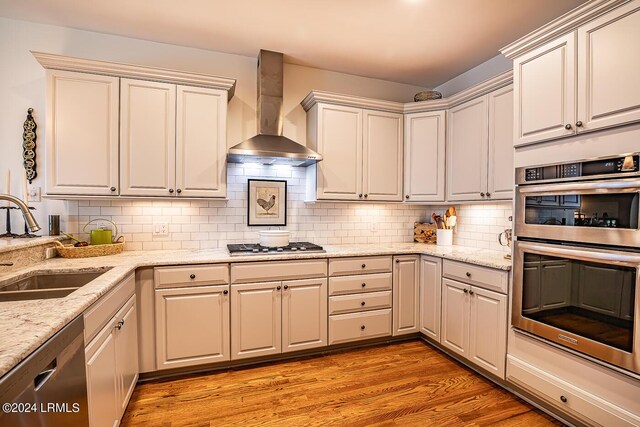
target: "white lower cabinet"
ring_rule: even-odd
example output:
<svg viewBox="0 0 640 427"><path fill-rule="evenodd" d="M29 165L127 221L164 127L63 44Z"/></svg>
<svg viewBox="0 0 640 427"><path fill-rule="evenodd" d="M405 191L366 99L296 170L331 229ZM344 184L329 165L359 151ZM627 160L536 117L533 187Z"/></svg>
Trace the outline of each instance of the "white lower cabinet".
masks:
<svg viewBox="0 0 640 427"><path fill-rule="evenodd" d="M158 369L164 369L225 361L230 359L229 308L229 285L219 285L217 286L199 286L180 288L157 289L155 293L156 339L156 361Z"/></svg>
<svg viewBox="0 0 640 427"><path fill-rule="evenodd" d="M232 327L232 359L237 359L281 353L281 282L267 282L265 283L231 285L232 315L231 321Z"/></svg>
<svg viewBox="0 0 640 427"><path fill-rule="evenodd" d="M118 425L130 398L138 378L137 314L136 307L136 298L134 294L115 315L111 317L85 349L90 426L94 427L99 426L113 426Z"/></svg>
<svg viewBox="0 0 640 427"><path fill-rule="evenodd" d="M403 306L407 305L408 316L401 318L403 327L411 328L416 310L415 304L417 300L411 290L415 280L411 262L415 256L396 257L397 261L403 260L401 269L399 263L393 263L391 256L339 258L329 260L329 320L328 341L329 345L393 335L394 321L392 312L393 302L399 299L395 284L400 276L404 285L402 293ZM401 334L403 328L399 328ZM359 272L363 274L353 274Z"/></svg>
<svg viewBox="0 0 640 427"><path fill-rule="evenodd" d="M231 333L232 359L241 359L325 346L327 342L327 278L296 280L231 285Z"/></svg>
<svg viewBox="0 0 640 427"><path fill-rule="evenodd" d="M420 264L420 257L416 255L408 255L404 256L395 256L393 270L393 336L418 332L419 328L419 286Z"/></svg>
<svg viewBox="0 0 640 427"><path fill-rule="evenodd" d="M499 377L504 378L506 348L507 316L507 296L475 286L445 278L442 281L442 319L441 344L483 369Z"/></svg>
<svg viewBox="0 0 640 427"><path fill-rule="evenodd" d="M551 405L590 425L615 426L640 426L640 416L622 408L606 400L606 396L601 397L581 388L562 378L551 374L510 354L507 358L507 379L540 398Z"/></svg>
<svg viewBox="0 0 640 427"><path fill-rule="evenodd" d="M318 347L327 345L327 279L308 279L283 282L282 303L282 352L286 352Z"/></svg>
<svg viewBox="0 0 640 427"><path fill-rule="evenodd" d="M420 299L419 303L420 311L420 332L426 336L440 343L441 298L442 258L423 256L420 259L420 274L419 295Z"/></svg>

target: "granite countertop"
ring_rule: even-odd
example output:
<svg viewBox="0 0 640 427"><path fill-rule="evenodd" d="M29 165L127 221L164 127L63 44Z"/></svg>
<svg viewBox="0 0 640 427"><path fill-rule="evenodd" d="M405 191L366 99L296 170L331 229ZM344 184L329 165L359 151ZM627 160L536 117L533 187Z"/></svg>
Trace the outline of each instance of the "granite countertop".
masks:
<svg viewBox="0 0 640 427"><path fill-rule="evenodd" d="M32 352L126 277L140 267L168 265L239 262L256 261L384 255L419 254L430 255L479 265L507 271L511 269L511 260L504 259L504 252L459 246L441 246L419 243L380 244L325 246L326 253L306 253L230 256L226 249L165 251L130 251L118 255L92 258L74 259L54 258L28 267L0 273L0 285L36 273L53 273L108 270L99 277L64 298L26 301L0 302L0 377L6 373Z"/></svg>

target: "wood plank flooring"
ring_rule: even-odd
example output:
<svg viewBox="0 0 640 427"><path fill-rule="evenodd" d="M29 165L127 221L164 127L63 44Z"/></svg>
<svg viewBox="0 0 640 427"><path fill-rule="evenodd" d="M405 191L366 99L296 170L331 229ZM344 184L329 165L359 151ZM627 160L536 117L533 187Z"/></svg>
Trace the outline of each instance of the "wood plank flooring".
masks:
<svg viewBox="0 0 640 427"><path fill-rule="evenodd" d="M229 425L302 426L336 425L365 426L375 425L464 426L476 425L521 426L563 425L438 351L418 340L397 344L375 347L263 366L185 377L173 380L145 383L137 386L122 421L122 426L225 426Z"/></svg>

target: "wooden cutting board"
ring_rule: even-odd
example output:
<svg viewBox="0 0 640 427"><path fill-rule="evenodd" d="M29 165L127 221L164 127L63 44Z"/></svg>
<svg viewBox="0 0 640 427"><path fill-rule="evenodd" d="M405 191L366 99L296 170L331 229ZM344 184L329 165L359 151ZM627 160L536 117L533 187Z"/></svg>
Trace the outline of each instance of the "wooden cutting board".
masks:
<svg viewBox="0 0 640 427"><path fill-rule="evenodd" d="M416 222L414 225L414 242L436 244L436 224Z"/></svg>

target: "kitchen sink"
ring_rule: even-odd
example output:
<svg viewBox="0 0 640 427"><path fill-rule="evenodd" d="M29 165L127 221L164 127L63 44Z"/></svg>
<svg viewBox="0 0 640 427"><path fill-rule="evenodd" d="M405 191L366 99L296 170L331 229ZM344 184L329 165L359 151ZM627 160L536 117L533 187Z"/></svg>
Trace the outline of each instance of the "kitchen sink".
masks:
<svg viewBox="0 0 640 427"><path fill-rule="evenodd" d="M97 272L60 273L54 274L47 273L43 274L36 273L4 285L0 287L0 302L42 299L62 298L90 282L109 270L102 270Z"/></svg>

